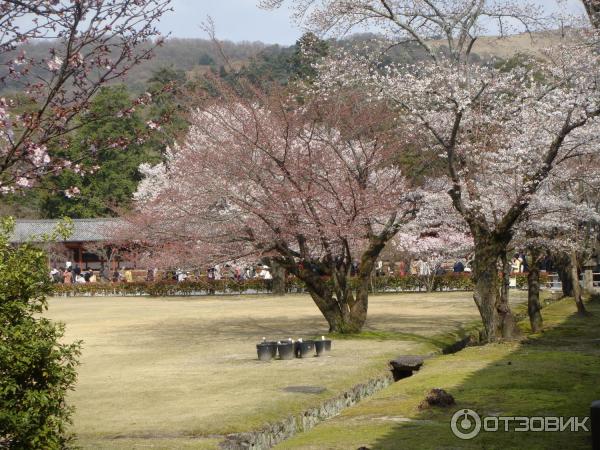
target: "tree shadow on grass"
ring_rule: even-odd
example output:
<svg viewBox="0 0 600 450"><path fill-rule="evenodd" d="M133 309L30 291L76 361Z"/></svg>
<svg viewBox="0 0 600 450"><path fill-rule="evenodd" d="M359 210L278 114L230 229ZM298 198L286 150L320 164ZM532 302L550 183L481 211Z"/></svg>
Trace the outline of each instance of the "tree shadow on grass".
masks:
<svg viewBox="0 0 600 450"><path fill-rule="evenodd" d="M407 381L414 384L406 389L412 394L411 419L395 426L392 430L373 442L371 449L447 449L451 448L520 449L587 449L591 447L590 432L504 432L480 432L478 436L470 440L461 440L452 434L450 424L453 413L464 408L474 410L481 416L539 416L588 417L591 402L600 398L600 303L591 303L587 306L595 315L584 318L572 314L563 322L540 335L532 336L521 344L500 344L469 349L461 353L440 358L430 370L419 373ZM424 398L426 391L435 387L445 388L456 397L457 405L446 409L437 408L421 411L417 409L418 400ZM472 371L468 366L486 363L483 369ZM566 308L564 303L558 310ZM438 384L428 386L428 382Z"/></svg>
<svg viewBox="0 0 600 450"><path fill-rule="evenodd" d="M375 326L369 326L363 333L347 335L328 334L328 325L324 319L309 316L298 318L282 315L256 318L246 317L238 317L219 320L205 321L194 318L185 319L175 318L148 324L129 326L113 332L119 336L118 341L133 340L137 343L146 342L149 346L153 340L160 340L163 345L171 344L176 345L186 341L187 345L209 341L228 341L251 342L258 341L263 336L273 340L292 338L314 338L325 334L335 339L351 340L355 339L381 341L406 341L424 344L432 351L442 351L450 344L471 334L474 327L459 320L444 320L426 315L408 315L396 314L380 322L375 319Z"/></svg>

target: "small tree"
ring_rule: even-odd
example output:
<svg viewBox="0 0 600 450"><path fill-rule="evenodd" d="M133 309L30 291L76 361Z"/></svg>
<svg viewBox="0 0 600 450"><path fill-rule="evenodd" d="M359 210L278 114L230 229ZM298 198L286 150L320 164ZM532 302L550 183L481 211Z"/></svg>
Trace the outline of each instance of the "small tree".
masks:
<svg viewBox="0 0 600 450"><path fill-rule="evenodd" d="M64 335L64 326L39 316L47 307L46 296L51 293L52 287L48 273L46 255L44 251L26 244L14 248L8 241L14 226L13 220L4 219L0 227L0 447L16 448L49 449L65 448L71 439L67 429L73 409L65 404L66 394L73 388L76 378L77 359L80 353L81 342L66 344L61 342Z"/></svg>

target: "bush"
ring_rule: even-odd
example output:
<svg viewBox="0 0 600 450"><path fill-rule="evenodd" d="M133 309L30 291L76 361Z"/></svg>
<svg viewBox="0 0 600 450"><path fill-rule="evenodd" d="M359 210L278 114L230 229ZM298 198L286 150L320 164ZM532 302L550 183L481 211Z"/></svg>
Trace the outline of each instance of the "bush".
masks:
<svg viewBox="0 0 600 450"><path fill-rule="evenodd" d="M514 274L510 274L516 278L516 286L518 289L522 289L526 290L528 287L528 273L518 273ZM539 282L540 286L543 286L549 282L549 275L545 272L540 272L539 277Z"/></svg>
<svg viewBox="0 0 600 450"><path fill-rule="evenodd" d="M151 282L113 283L104 283L56 285L55 294L65 296L92 296L96 295L117 296L128 296L147 295L160 297L169 296L204 295L216 293L222 294L263 293L271 293L271 281L266 281L262 279L253 279L237 281L232 279L212 280L203 278L192 281L176 282L172 280L167 280ZM371 287L374 292L412 292L425 290L429 281L434 291L472 291L474 286L471 273L448 273L431 278L417 275L389 276L372 277ZM303 293L308 292L304 283L296 277L290 276L286 281L286 290L290 293ZM518 289L527 289L527 273L515 274ZM549 276L544 273L540 273L540 284L543 285L548 282ZM354 277L349 280L351 288L356 289L358 282L358 278Z"/></svg>
<svg viewBox="0 0 600 450"><path fill-rule="evenodd" d="M55 294L61 296L129 296L148 295L157 297L220 294L265 293L271 292L271 280L255 279L242 280L238 281L230 279L212 280L205 278L181 282L166 280L152 282L108 283L58 284L55 288ZM426 277L413 275L403 276L384 276L372 278L371 287L374 292L401 292L422 291L426 289ZM434 290L443 291L466 290L472 290L473 283L469 273L458 274L451 273L433 277ZM286 290L290 293L303 293L307 292L304 282L295 277L291 276L286 279ZM358 283L358 278L354 277L349 280L350 287L356 290Z"/></svg>
<svg viewBox="0 0 600 450"><path fill-rule="evenodd" d="M452 290L468 291L473 290L474 286L473 280L470 273L466 272L461 273L448 273L443 275L437 276L434 285L434 290L445 291L454 291Z"/></svg>
<svg viewBox="0 0 600 450"><path fill-rule="evenodd" d="M57 284L54 290L56 296L93 296L97 295L108 296L130 296L147 295L159 297L172 296L206 295L216 293L240 294L246 292L270 292L270 283L261 279L255 279L239 281L229 279L211 280L204 278L199 280L178 282L171 280L166 280L151 282L91 283Z"/></svg>
<svg viewBox="0 0 600 450"><path fill-rule="evenodd" d="M591 302L600 303L600 293L592 293L590 296L590 300Z"/></svg>
<svg viewBox="0 0 600 450"><path fill-rule="evenodd" d="M0 226L0 447L7 448L47 449L66 448L71 437L66 430L73 410L64 403L68 391L72 389L76 379L77 358L80 353L80 343L64 344L60 342L64 334L64 327L39 316L47 307L46 297L53 290L49 278L45 253L28 245L14 247L9 244L8 238L14 225L13 221L5 219Z"/></svg>

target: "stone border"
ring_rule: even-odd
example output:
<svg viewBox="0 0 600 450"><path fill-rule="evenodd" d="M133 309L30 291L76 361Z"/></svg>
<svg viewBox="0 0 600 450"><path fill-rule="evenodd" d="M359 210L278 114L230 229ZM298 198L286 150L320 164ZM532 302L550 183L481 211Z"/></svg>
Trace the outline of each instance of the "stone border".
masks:
<svg viewBox="0 0 600 450"><path fill-rule="evenodd" d="M309 430L319 423L337 415L344 409L353 405L394 383L392 373L388 372L365 383L359 384L332 399L326 401L317 407L309 409L298 415L290 416L282 421L271 424L258 431L228 435L224 441L220 443L220 448L227 450L263 450L268 449L300 432L304 432Z"/></svg>

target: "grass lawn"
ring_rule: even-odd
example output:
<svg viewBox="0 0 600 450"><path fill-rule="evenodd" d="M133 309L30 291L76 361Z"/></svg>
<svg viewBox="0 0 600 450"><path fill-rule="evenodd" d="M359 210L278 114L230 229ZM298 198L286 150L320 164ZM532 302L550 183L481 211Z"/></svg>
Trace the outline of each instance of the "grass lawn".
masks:
<svg viewBox="0 0 600 450"><path fill-rule="evenodd" d="M51 300L47 316L67 324L67 340L84 339L84 347L76 390L68 398L75 407L74 430L78 436L77 444L85 448L215 448L223 434L254 429L317 404L341 391L381 373L388 358L395 355L426 353L441 347L470 327L478 315L470 293L373 295L370 303L369 318L364 334L354 339L336 339L331 357L286 361L258 362L254 345L264 336L274 339L320 336L327 333L327 324L307 295L179 298L112 297L56 298ZM321 394L284 391L287 386L318 386L325 389Z"/></svg>
<svg viewBox="0 0 600 450"><path fill-rule="evenodd" d="M591 433L552 432L482 432L474 439L465 441L455 438L450 429L450 420L454 412L465 407L474 410L483 416L588 416L591 401L600 399L600 303L587 303L594 316L583 318L574 315L575 307L571 299L566 299L544 308L543 313L547 327L546 331L523 341L468 348L456 354L437 357L427 361L421 370L410 378L402 380L352 408L346 410L339 416L279 445L277 449L356 449L361 446L373 449L583 449L591 448ZM418 405L430 389L435 387L442 388L453 394L457 402L456 406L419 411ZM529 324L521 324L526 332Z"/></svg>

